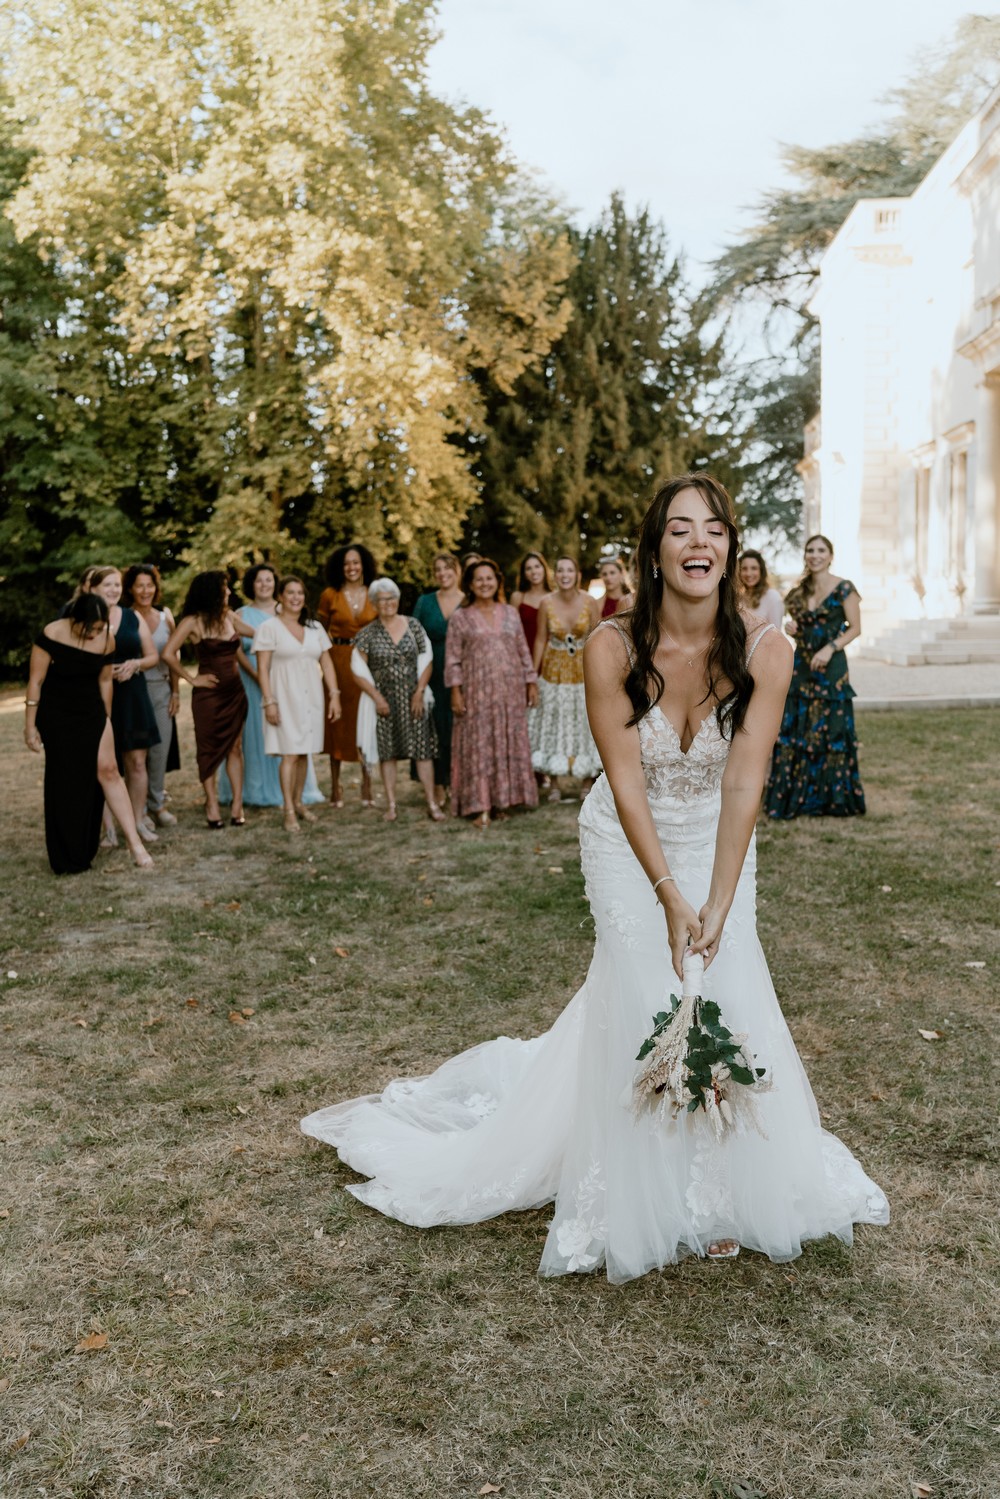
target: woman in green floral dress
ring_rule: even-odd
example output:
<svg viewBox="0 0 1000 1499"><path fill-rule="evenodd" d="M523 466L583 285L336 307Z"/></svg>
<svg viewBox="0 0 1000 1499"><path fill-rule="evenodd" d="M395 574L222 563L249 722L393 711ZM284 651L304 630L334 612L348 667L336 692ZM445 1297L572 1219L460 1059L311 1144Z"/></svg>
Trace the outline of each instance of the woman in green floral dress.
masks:
<svg viewBox="0 0 1000 1499"><path fill-rule="evenodd" d="M767 813L773 819L786 820L801 816L850 816L865 814L865 800L859 774L853 711L854 691L849 682L844 646L860 633L860 597L851 581L832 575L833 547L826 537L815 535L808 539L805 550L806 573L800 583L786 596L796 642L794 667L765 797Z"/></svg>

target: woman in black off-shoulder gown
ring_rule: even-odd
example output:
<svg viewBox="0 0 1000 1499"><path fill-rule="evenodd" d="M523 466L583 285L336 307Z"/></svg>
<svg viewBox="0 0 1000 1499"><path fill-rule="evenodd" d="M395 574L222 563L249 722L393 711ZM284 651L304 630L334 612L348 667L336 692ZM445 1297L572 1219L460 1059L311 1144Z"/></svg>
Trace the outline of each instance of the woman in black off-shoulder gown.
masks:
<svg viewBox="0 0 1000 1499"><path fill-rule="evenodd" d="M91 594L73 603L69 617L51 623L36 637L32 651L26 702L25 742L32 751L45 750L44 811L46 846L50 864L56 874L80 873L90 868L100 841L103 806L106 795L122 825L134 862L144 869L152 864L138 837L125 786L116 767L109 722L114 637L108 628L108 612L103 600Z"/></svg>

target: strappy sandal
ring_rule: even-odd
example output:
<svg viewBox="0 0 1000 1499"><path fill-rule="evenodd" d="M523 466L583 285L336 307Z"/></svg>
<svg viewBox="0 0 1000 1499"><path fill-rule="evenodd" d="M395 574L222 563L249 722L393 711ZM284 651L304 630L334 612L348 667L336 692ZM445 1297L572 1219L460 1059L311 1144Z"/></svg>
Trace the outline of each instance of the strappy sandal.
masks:
<svg viewBox="0 0 1000 1499"><path fill-rule="evenodd" d="M427 815L430 820L434 822L440 822L445 820L445 814L437 804L429 804L427 808Z"/></svg>
<svg viewBox="0 0 1000 1499"><path fill-rule="evenodd" d="M308 823L316 823L318 820L317 816L308 808L304 805L299 804L295 806L295 811L299 819Z"/></svg>
<svg viewBox="0 0 1000 1499"><path fill-rule="evenodd" d="M387 808L383 815L383 821L390 822L395 822L397 819L397 809L395 801L389 801Z"/></svg>
<svg viewBox="0 0 1000 1499"><path fill-rule="evenodd" d="M283 816L283 827L286 832L297 834L301 832L297 817L294 812L286 812Z"/></svg>

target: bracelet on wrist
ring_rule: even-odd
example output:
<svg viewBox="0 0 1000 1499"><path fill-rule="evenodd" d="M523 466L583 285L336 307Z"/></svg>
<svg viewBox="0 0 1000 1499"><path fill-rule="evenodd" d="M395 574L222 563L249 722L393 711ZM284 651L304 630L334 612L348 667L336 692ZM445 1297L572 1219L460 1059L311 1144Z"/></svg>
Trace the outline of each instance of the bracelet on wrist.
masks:
<svg viewBox="0 0 1000 1499"><path fill-rule="evenodd" d="M24 699L24 705L26 708L37 707L41 700L32 700Z"/></svg>
<svg viewBox="0 0 1000 1499"><path fill-rule="evenodd" d="M653 884L652 889L655 894L659 886L667 882L672 882L676 883L675 877L669 874L668 874L661 877Z"/></svg>

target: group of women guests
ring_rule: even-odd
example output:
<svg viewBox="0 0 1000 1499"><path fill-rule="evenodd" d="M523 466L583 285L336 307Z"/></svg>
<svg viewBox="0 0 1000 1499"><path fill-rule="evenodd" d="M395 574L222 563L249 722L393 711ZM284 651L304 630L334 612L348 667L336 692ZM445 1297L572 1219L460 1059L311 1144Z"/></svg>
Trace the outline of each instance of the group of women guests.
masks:
<svg viewBox="0 0 1000 1499"><path fill-rule="evenodd" d="M322 799L312 763L315 755L329 755L332 806L343 807L342 765L360 761L362 807L374 807L372 776L378 768L385 796L384 821L397 821L398 761L421 786L429 820L442 821L446 809L481 826L538 803L540 793L559 802L572 776L582 801L602 768L586 714L582 648L600 620L632 606L632 582L620 556L602 561L603 599L585 590L577 560L561 555L552 569L538 551L524 556L509 604L501 569L489 558L441 553L433 560L434 588L419 596L411 617L400 613L400 591L360 542L334 552L313 618L302 579L261 562L241 580L245 602L235 609L228 575L220 569L193 578L177 623L162 600L160 575L153 564L89 568L63 615L40 632L31 651L25 738L31 749L46 748L46 836L51 865L57 873L88 869L100 844L114 845L119 826L137 867L152 867L147 847L174 821L164 780L180 764L176 723L181 677L190 684L198 769L209 829L245 825L245 806L281 807L284 829L296 834ZM780 628L787 612L796 645L794 672L764 799L770 818L864 813L844 646L860 632L859 597L851 582L832 573L833 550L828 538L813 535L805 545L805 574L784 600L770 583L763 556L749 549L738 560L739 585L746 607ZM192 670L181 656L186 646L197 663Z"/></svg>

